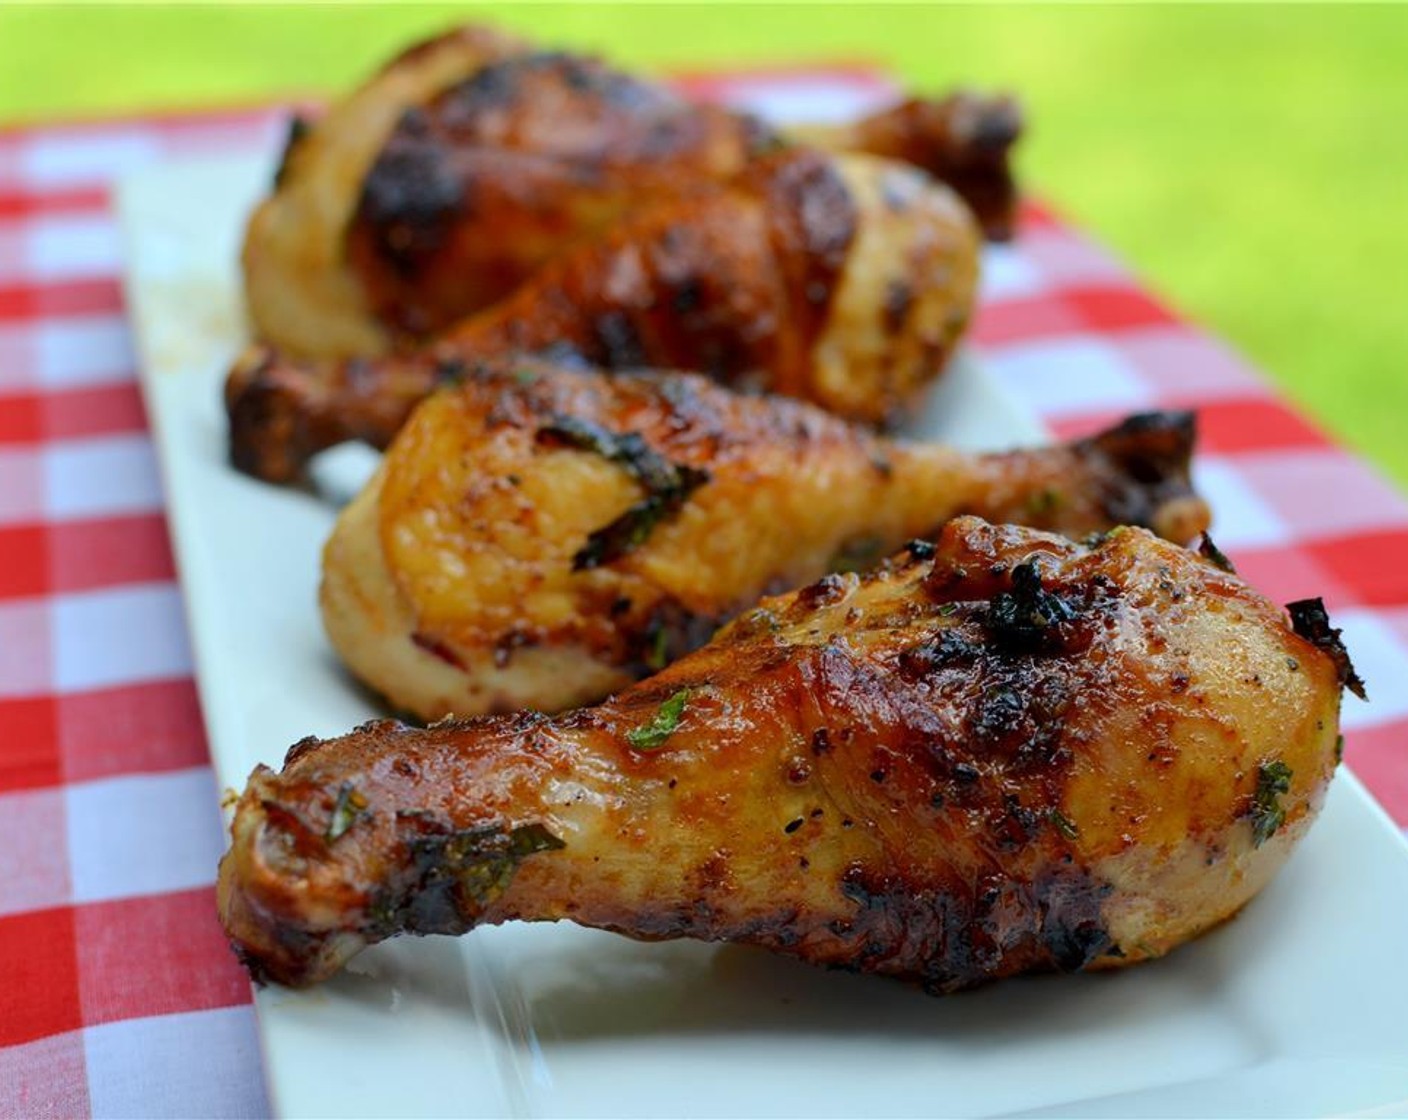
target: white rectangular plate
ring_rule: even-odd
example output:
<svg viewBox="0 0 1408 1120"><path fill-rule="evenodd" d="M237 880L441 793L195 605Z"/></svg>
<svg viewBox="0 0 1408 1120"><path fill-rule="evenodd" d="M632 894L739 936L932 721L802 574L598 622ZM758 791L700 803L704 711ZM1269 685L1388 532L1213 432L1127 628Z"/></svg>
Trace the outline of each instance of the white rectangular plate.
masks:
<svg viewBox="0 0 1408 1120"><path fill-rule="evenodd" d="M497 1116L1226 1115L1397 1114L1408 1109L1408 854L1401 837L1347 772L1336 779L1322 819L1281 876L1239 919L1161 962L1118 975L1030 978L939 1000L894 983L821 972L753 950L688 943L646 945L564 924L482 930L462 939L401 940L366 953L341 977L307 994L267 988L256 997L274 1105L286 1116ZM315 602L319 549L336 515L335 496L349 494L368 463L347 451L322 467L323 494L263 486L228 469L220 389L227 364L244 339L236 257L244 216L269 179L262 159L165 166L124 184L119 202L128 240L129 300L139 336L146 398L163 470L213 759L221 784L239 789L257 761L278 766L287 745L307 734L334 735L379 712L340 670L321 633ZM1037 441L1041 428L966 359L941 387L921 427L923 434L979 448Z"/></svg>

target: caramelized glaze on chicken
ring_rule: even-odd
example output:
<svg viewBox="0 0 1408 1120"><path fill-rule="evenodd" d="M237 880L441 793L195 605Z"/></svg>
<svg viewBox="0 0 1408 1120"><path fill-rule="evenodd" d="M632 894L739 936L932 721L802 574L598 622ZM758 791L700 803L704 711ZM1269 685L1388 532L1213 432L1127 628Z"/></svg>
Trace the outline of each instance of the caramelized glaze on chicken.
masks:
<svg viewBox="0 0 1408 1120"><path fill-rule="evenodd" d="M551 352L610 369L661 368L699 371L741 388L764 389L812 401L841 416L871 423L893 421L941 370L972 311L979 239L970 219L951 192L905 166L860 156L831 158L795 149L769 156L728 187L710 187L675 205L660 207L620 224L610 235L557 257L509 298L453 327L439 342L412 355L331 363L299 363L266 348L254 347L235 365L226 387L234 464L271 482L295 478L313 453L349 438L384 447L420 398L471 363L515 352Z"/></svg>
<svg viewBox="0 0 1408 1120"><path fill-rule="evenodd" d="M315 123L296 123L272 193L251 220L244 251L247 300L257 335L294 355L309 357L369 355L437 331L505 297L547 261L571 245L594 239L641 208L677 201L706 184L727 182L784 141L775 130L748 116L713 106L691 104L662 87L618 72L594 59L537 50L510 36L469 26L408 49ZM910 101L853 125L808 131L812 144L878 153L913 163L956 185L994 236L1010 232L1015 196L1006 156L1021 126L1011 101L960 94L937 101Z"/></svg>
<svg viewBox="0 0 1408 1120"><path fill-rule="evenodd" d="M567 372L542 364L504 362L474 370L421 406L390 449L377 476L343 513L325 550L321 601L326 631L349 668L398 708L428 719L529 707L553 711L599 699L701 644L721 623L767 594L808 582L839 567L867 567L956 514L968 512L1081 536L1122 523L1144 524L1185 543L1207 526L1207 509L1188 484L1193 422L1185 413L1142 416L1086 441L1036 450L974 456L939 446L887 441L784 397L741 397L693 375L617 376Z"/></svg>
<svg viewBox="0 0 1408 1120"><path fill-rule="evenodd" d="M1230 917L1269 880L1313 821L1334 769L1341 684L1353 673L1316 604L1298 604L1296 619L1320 618L1303 638L1277 609L1215 563L1137 529L1119 529L1084 547L1055 536L959 518L936 541L868 575L833 575L742 616L704 648L601 705L552 718L528 712L417 729L376 722L338 739L295 744L280 773L258 767L238 803L217 886L221 916L235 948L256 978L301 986L327 977L364 946L404 932L452 934L510 920L569 920L646 939L685 937L744 942L822 965L905 978L941 992L1029 970L1118 967L1160 955Z"/></svg>

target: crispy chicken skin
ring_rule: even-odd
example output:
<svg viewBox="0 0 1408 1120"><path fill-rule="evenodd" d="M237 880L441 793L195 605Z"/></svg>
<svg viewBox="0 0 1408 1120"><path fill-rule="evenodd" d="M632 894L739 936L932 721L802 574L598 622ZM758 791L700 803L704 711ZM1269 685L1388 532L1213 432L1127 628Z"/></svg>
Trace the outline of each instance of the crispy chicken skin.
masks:
<svg viewBox="0 0 1408 1120"><path fill-rule="evenodd" d="M371 315L360 278L347 265L347 231L360 200L363 181L387 139L407 111L430 100L440 90L483 67L527 50L521 41L484 27L463 27L404 51L312 125L296 118L270 195L258 206L247 229L242 255L247 309L256 334L298 353L340 355L381 352L387 345L387 329Z"/></svg>
<svg viewBox="0 0 1408 1120"><path fill-rule="evenodd" d="M527 712L413 729L373 722L340 739L296 743L279 773L259 766L238 803L218 883L219 912L235 948L256 978L301 986L328 977L363 946L403 932L452 934L507 920L569 920L645 939L688 937L755 944L818 964L906 978L941 992L1029 970L1117 967L1160 955L1228 918L1265 885L1313 821L1335 767L1340 687L1353 670L1315 602L1292 612L1321 622L1302 638L1279 610L1211 560L1129 527L1084 546L1043 533L960 518L946 525L932 549L913 549L869 575L833 575L742 616L700 650L601 705L552 718Z"/></svg>
<svg viewBox="0 0 1408 1120"><path fill-rule="evenodd" d="M785 139L752 117L715 106L691 104L663 87L617 72L593 58L536 50L515 38L470 26L452 31L403 53L313 124L296 122L272 192L251 220L244 251L248 304L257 335L297 356L336 357L376 354L430 334L502 298L565 247L597 237L628 214L687 196L702 184L726 182ZM912 100L849 126L809 129L807 140L823 147L873 152L908 161L956 185L993 236L1010 234L1015 196L1006 156L1021 127L1011 100L957 94L938 101Z"/></svg>
<svg viewBox="0 0 1408 1120"><path fill-rule="evenodd" d="M866 567L961 512L1083 536L1122 523L1142 524L1187 543L1207 526L1208 509L1189 487L1192 419L1186 413L1140 416L1092 439L1036 450L974 456L939 446L888 441L784 397L741 397L696 376L571 374L543 364L505 362L467 372L460 384L425 401L393 444L378 474L343 512L325 549L321 601L326 633L351 671L401 710L429 719L532 707L550 712L597 700L702 644L721 623L766 595L813 580L838 567Z"/></svg>
<svg viewBox="0 0 1408 1120"><path fill-rule="evenodd" d="M940 99L908 99L874 115L842 124L814 124L789 130L790 137L833 151L857 151L916 165L954 189L972 210L988 239L1009 240L1015 233L1018 193L1009 166L1009 153L1024 128L1020 107L1011 96L984 97L971 91L959 91Z"/></svg>
<svg viewBox="0 0 1408 1120"><path fill-rule="evenodd" d="M863 156L833 158L797 148L765 158L729 186L704 187L694 196L621 222L609 235L553 258L512 296L456 325L433 345L408 355L330 363L299 363L265 347L252 347L235 365L226 384L233 461L238 468L269 481L291 481L317 451L347 439L385 446L422 396L469 363L512 352L550 351L610 369L659 368L697 370L739 387L770 390L814 402L839 415L873 424L894 420L942 368L969 317L976 291L978 232L952 192L906 166Z"/></svg>

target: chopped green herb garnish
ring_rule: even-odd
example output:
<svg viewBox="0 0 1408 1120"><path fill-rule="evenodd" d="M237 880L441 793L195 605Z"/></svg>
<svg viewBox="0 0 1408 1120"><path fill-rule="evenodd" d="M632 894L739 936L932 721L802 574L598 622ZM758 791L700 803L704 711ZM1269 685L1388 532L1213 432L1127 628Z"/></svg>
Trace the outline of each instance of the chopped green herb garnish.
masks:
<svg viewBox="0 0 1408 1120"><path fill-rule="evenodd" d="M331 843L347 832L367 808L368 802L350 782L344 782L339 790L325 835L325 840Z"/></svg>
<svg viewBox="0 0 1408 1120"><path fill-rule="evenodd" d="M481 905L488 905L507 888L523 858L539 852L565 848L565 843L540 824L530 824L513 829L506 837L499 833L484 840L478 850L467 856L462 856L455 873L462 890Z"/></svg>
<svg viewBox="0 0 1408 1120"><path fill-rule="evenodd" d="M1054 807L1048 811L1048 818L1053 826L1061 836L1068 840L1074 840L1078 838L1079 832L1077 825L1068 818L1058 809Z"/></svg>
<svg viewBox="0 0 1408 1120"><path fill-rule="evenodd" d="M1258 769L1257 782L1250 815L1252 824L1254 845L1258 847L1271 838L1284 822L1286 813L1279 800L1281 796L1289 791L1292 771L1288 765L1279 760L1274 762L1261 764Z"/></svg>
<svg viewBox="0 0 1408 1120"><path fill-rule="evenodd" d="M535 823L516 827L509 835L508 854L519 859L543 851L564 849L565 842L553 834L543 825Z"/></svg>
<svg viewBox="0 0 1408 1120"><path fill-rule="evenodd" d="M659 748L667 740L677 727L690 696L690 689L680 689L662 704L653 719L648 723L633 729L626 734L627 741L632 748L638 750L651 750Z"/></svg>
<svg viewBox="0 0 1408 1120"><path fill-rule="evenodd" d="M1078 617L1075 608L1063 597L1045 588L1035 560L1028 560L1014 567L1011 574L1011 590L998 593L991 600L985 621L990 634L999 642L1017 645L1029 645L1043 640L1054 630Z"/></svg>
<svg viewBox="0 0 1408 1120"><path fill-rule="evenodd" d="M424 884L431 885L454 879L461 895L479 906L488 905L506 889L522 860L536 853L564 848L566 844L541 824L533 823L506 831L502 825L477 826L453 832L426 834L410 837L407 842L415 867ZM387 928L421 928L406 925L407 914L400 909L407 904L403 898L401 902L383 900L379 907L374 901L374 921Z"/></svg>
<svg viewBox="0 0 1408 1120"><path fill-rule="evenodd" d="M1318 598L1290 602L1287 607L1295 633L1326 653L1335 665L1340 683L1361 699L1367 699L1364 683L1355 670L1341 637L1342 630L1332 627L1322 600Z"/></svg>
<svg viewBox="0 0 1408 1120"><path fill-rule="evenodd" d="M573 569L577 571L593 569L613 561L639 547L661 520L678 512L690 494L711 478L707 471L672 462L657 452L636 432L614 433L596 424L569 416L558 416L539 430L538 438L556 440L573 447L594 452L619 465L645 488L646 496L613 521L590 534L585 545L573 556Z"/></svg>
<svg viewBox="0 0 1408 1120"><path fill-rule="evenodd" d="M692 492L709 479L708 473L681 466L678 470L677 482L667 489L654 492L628 509L620 517L588 535L586 544L573 555L573 571L590 570L611 562L639 548L648 538L659 523L678 511Z"/></svg>

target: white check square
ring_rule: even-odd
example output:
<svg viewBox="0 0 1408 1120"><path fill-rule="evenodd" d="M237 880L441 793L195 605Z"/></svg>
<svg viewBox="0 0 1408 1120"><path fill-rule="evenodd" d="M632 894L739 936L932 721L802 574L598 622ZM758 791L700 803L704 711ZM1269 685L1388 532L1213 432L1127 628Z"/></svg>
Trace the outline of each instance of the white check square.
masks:
<svg viewBox="0 0 1408 1120"><path fill-rule="evenodd" d="M215 781L208 766L181 771L128 776L70 785L64 788L69 866L74 902L81 903L190 889L212 884L223 847Z"/></svg>
<svg viewBox="0 0 1408 1120"><path fill-rule="evenodd" d="M1225 550L1279 546L1290 543L1292 536L1284 521L1245 480L1241 473L1235 466L1217 458L1195 456L1192 467L1192 475L1195 488L1212 509L1211 532L1219 546Z"/></svg>
<svg viewBox="0 0 1408 1120"><path fill-rule="evenodd" d="M42 456L44 483L44 505L47 515L55 521L88 517L108 517L135 513L158 512L163 508L163 495L150 437L143 433L56 442L47 446Z"/></svg>
<svg viewBox="0 0 1408 1120"><path fill-rule="evenodd" d="M123 174L149 164L161 155L159 137L149 129L134 125L130 127L56 131L52 133L35 135L20 151L21 173L26 184L35 190L104 186L119 179Z"/></svg>
<svg viewBox="0 0 1408 1120"><path fill-rule="evenodd" d="M79 691L115 685L190 676L192 665L180 592L173 583L133 585L59 596L52 601L52 685L60 691Z"/></svg>
<svg viewBox="0 0 1408 1120"><path fill-rule="evenodd" d="M83 1030L92 1117L244 1117L269 1115L269 1106L260 1071L261 1064L252 1006L242 1006L114 1022Z"/></svg>
<svg viewBox="0 0 1408 1120"><path fill-rule="evenodd" d="M0 850L10 858L0 858L0 916L61 906L69 901L70 880L65 837L63 793L58 788L0 793Z"/></svg>
<svg viewBox="0 0 1408 1120"><path fill-rule="evenodd" d="M30 344L37 367L32 373L31 382L50 388L68 388L131 380L135 378L136 360L129 328L125 319L118 314L93 314L42 321L30 331Z"/></svg>
<svg viewBox="0 0 1408 1120"><path fill-rule="evenodd" d="M1014 299L1035 296L1047 290L1049 286L1041 271L1035 267L1028 256L1013 246L988 244L984 249L980 277L980 303L986 303L1006 299Z"/></svg>
<svg viewBox="0 0 1408 1120"><path fill-rule="evenodd" d="M1117 349L1092 337L1077 337L1059 340L1045 339L1032 343L991 348L984 352L984 365L1003 385L1046 417L1123 409L1133 411L1152 406L1153 397L1136 372L1132 370Z"/></svg>
<svg viewBox="0 0 1408 1120"><path fill-rule="evenodd" d="M1341 711L1341 726L1347 730L1378 725L1408 715L1408 690L1403 686L1408 680L1408 651L1394 630L1372 610L1355 609L1336 611L1331 620L1334 626L1342 629L1344 642L1357 672L1364 681L1369 698L1367 703L1346 694Z"/></svg>
<svg viewBox="0 0 1408 1120"><path fill-rule="evenodd" d="M109 215L71 215L32 219L28 224L25 256L15 263L15 274L29 281L52 282L110 276L121 269L120 238L115 224ZM5 273L5 266L0 265L0 278Z"/></svg>

